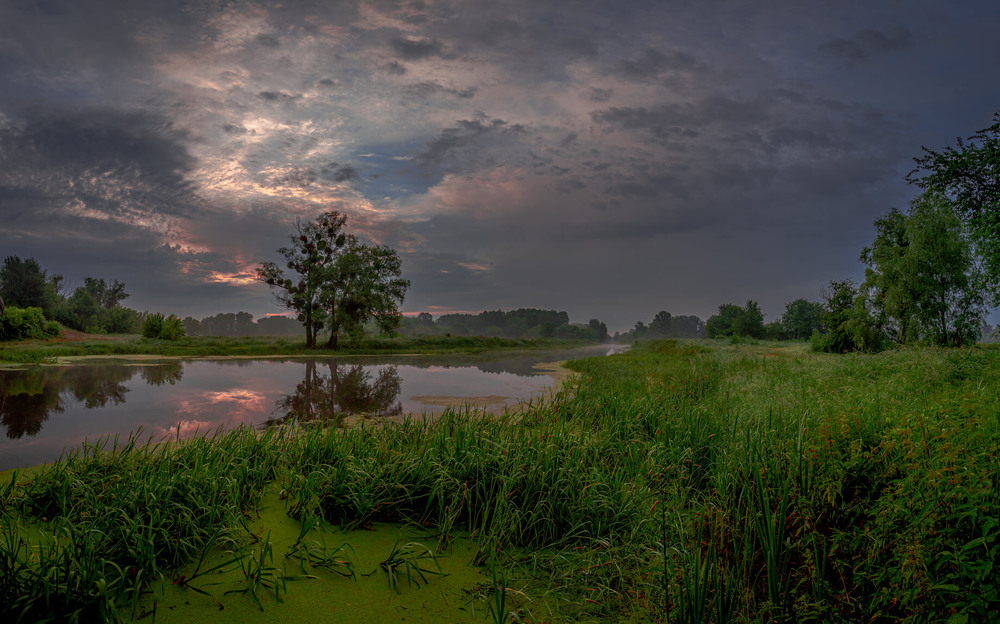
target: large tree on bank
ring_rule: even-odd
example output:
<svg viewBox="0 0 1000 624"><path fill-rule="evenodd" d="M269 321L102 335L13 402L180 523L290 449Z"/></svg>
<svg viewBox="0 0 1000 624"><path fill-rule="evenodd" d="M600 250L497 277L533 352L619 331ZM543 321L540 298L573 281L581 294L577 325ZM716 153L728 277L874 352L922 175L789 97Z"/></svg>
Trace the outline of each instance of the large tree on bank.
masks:
<svg viewBox="0 0 1000 624"><path fill-rule="evenodd" d="M1000 301L1000 112L996 112L992 125L977 132L967 139L958 138L955 145L936 151L923 146L924 156L914 159L917 167L907 175L907 180L927 191L946 196L950 201L951 207L967 226L974 249L983 262L983 271L995 303Z"/></svg>
<svg viewBox="0 0 1000 624"><path fill-rule="evenodd" d="M911 203L908 214L895 210L875 222L876 237L871 247L864 249L860 258L866 266L866 279L861 289L857 307L866 306L872 310L881 330L897 343L909 342L919 338L943 346L959 346L976 341L984 311L983 290L974 253L959 218L953 211L950 200L938 193L926 192Z"/></svg>
<svg viewBox="0 0 1000 624"><path fill-rule="evenodd" d="M278 250L285 260L285 269L272 262L264 262L257 267L256 278L271 287L278 301L285 307L296 312L298 320L306 327L306 348L314 348L321 330L326 326L330 331L327 347L336 348L341 333L360 334L368 321L374 319L382 331L392 331L399 323L398 305L402 303L409 281L401 278L401 265L397 252L387 247L361 244L354 235L345 233L346 216L336 211L328 211L311 221L295 223L296 232L290 236L291 245Z"/></svg>

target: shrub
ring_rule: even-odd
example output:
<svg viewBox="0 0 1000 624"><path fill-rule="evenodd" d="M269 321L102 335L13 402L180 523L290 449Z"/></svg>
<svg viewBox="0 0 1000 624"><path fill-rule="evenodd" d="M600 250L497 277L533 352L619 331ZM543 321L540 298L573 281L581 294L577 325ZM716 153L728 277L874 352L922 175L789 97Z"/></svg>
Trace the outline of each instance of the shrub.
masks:
<svg viewBox="0 0 1000 624"><path fill-rule="evenodd" d="M139 320L138 313L131 308L119 307L106 311L105 328L108 333L117 334L131 334L136 333L139 329Z"/></svg>
<svg viewBox="0 0 1000 624"><path fill-rule="evenodd" d="M143 337L153 339L177 340L185 336L185 331L181 319L172 314L166 317L161 313L148 314L142 322L141 331Z"/></svg>
<svg viewBox="0 0 1000 624"><path fill-rule="evenodd" d="M61 331L59 324L45 319L41 308L33 307L23 308L8 306L0 317L0 340L46 339L60 335Z"/></svg>
<svg viewBox="0 0 1000 624"><path fill-rule="evenodd" d="M49 337L57 337L62 335L62 327L57 321L51 320L46 322L44 326L44 330L45 334Z"/></svg>

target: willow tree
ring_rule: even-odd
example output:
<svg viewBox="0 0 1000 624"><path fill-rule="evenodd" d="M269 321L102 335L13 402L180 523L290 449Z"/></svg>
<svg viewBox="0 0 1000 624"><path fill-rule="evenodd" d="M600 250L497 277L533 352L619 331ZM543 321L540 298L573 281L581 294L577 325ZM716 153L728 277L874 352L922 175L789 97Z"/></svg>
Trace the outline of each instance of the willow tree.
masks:
<svg viewBox="0 0 1000 624"><path fill-rule="evenodd" d="M341 334L360 335L369 321L374 320L382 331L392 331L399 323L398 307L403 300L410 281L401 278L401 264L397 252L387 247L361 244L355 236L345 232L346 217L337 211L330 211L322 214L313 221L296 222L296 233L290 236L291 245L277 250L285 258L285 269L272 262L263 262L257 268L256 278L271 287L279 303L296 313L298 320L306 327L306 348L314 348L324 326L331 332L326 346L336 348Z"/></svg>
<svg viewBox="0 0 1000 624"><path fill-rule="evenodd" d="M861 259L867 267L859 305L867 301L893 339L901 344L920 338L942 346L958 346L975 341L984 311L983 284L974 252L963 225L946 196L930 191L913 200L907 214L894 210L876 222L876 237L871 247L864 249Z"/></svg>

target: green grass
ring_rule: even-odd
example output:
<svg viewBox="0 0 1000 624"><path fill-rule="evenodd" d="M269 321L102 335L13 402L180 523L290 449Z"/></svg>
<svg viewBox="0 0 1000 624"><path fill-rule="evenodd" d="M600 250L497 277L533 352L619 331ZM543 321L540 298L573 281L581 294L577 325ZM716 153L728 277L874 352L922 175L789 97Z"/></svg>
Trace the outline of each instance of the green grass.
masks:
<svg viewBox="0 0 1000 624"><path fill-rule="evenodd" d="M301 577L300 588L329 565L346 584L359 582L348 551L313 539L324 531L410 525L425 533L420 546L394 547L377 570L387 594L424 591L443 582L434 558L460 535L472 535L478 551L473 558L492 582L472 588L482 621L649 622L984 622L1000 617L1000 349L910 349L879 354L838 356L808 353L805 346L737 345L668 342L644 344L625 354L570 363L581 374L550 401L498 416L449 411L436 421L377 427L229 432L170 446L149 446L132 440L110 453L88 448L0 488L0 614L5 621L53 618L114 621L155 600L150 587L204 574L206 560L231 563L242 593L276 614L293 602L286 581ZM269 491L277 492L297 536L284 553L268 548L267 529L252 523Z"/></svg>
<svg viewBox="0 0 1000 624"><path fill-rule="evenodd" d="M384 354L473 353L503 349L548 349L581 345L585 342L548 339L519 339L486 337L438 336L388 337L368 337L354 343L345 342L336 350L322 348L306 349L304 341L280 337L189 337L174 341L148 339L135 336L115 336L111 338L69 342L59 340L0 343L0 363L29 364L50 362L61 357L149 355L168 357L277 356L318 356Z"/></svg>

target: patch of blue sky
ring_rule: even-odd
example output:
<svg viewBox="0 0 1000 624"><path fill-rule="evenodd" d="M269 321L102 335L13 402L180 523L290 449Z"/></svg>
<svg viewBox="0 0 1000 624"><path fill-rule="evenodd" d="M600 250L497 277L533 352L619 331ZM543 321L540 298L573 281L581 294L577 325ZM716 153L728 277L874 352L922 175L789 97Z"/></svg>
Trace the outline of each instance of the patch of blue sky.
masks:
<svg viewBox="0 0 1000 624"><path fill-rule="evenodd" d="M365 194L370 198L388 199L393 200L426 193L428 189L440 182L442 174L421 165L416 156L426 145L420 140L403 143L385 144L363 146L358 149L353 159L363 176L362 186Z"/></svg>

